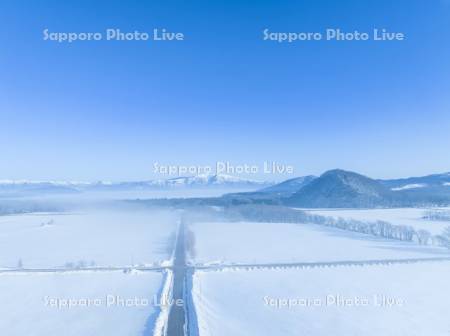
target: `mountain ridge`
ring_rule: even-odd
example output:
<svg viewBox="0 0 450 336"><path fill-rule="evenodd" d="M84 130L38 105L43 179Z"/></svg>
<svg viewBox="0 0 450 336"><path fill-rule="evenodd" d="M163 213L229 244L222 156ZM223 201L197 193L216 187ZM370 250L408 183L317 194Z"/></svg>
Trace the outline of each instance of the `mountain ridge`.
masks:
<svg viewBox="0 0 450 336"><path fill-rule="evenodd" d="M0 193L18 193L22 192L29 193L73 193L89 191L139 190L155 190L179 188L203 188L228 187L233 188L248 187L260 188L270 186L273 182L252 180L224 174L213 174L209 175L205 174L204 175L177 177L166 179L159 179L144 181L130 181L118 182L102 181L90 182L68 181L43 181L21 180L0 180Z"/></svg>
<svg viewBox="0 0 450 336"><path fill-rule="evenodd" d="M392 192L380 182L360 174L340 169L334 169L326 172L306 185L286 199L286 204L304 207L318 208L369 207L386 206L392 203Z"/></svg>

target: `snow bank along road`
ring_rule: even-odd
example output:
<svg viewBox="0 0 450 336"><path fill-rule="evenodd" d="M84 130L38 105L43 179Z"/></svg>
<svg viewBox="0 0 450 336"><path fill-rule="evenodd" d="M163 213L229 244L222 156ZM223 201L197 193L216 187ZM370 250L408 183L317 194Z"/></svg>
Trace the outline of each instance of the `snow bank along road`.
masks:
<svg viewBox="0 0 450 336"><path fill-rule="evenodd" d="M138 267L132 266L134 267L90 267L68 268L8 268L0 269L0 274L19 273L69 273L96 272L103 272L118 271L122 271L126 273L136 270L137 271L162 271L172 268L168 266L166 267L162 266L154 267Z"/></svg>
<svg viewBox="0 0 450 336"><path fill-rule="evenodd" d="M291 263L244 264L232 264L210 265L202 265L192 266L192 269L217 271L224 270L243 270L247 271L265 269L283 269L294 268L299 269L314 268L327 267L350 266L363 266L380 265L403 264L407 264L429 262L450 261L450 257L436 257L432 258L424 258L402 259L390 259L355 261L335 261L331 262Z"/></svg>

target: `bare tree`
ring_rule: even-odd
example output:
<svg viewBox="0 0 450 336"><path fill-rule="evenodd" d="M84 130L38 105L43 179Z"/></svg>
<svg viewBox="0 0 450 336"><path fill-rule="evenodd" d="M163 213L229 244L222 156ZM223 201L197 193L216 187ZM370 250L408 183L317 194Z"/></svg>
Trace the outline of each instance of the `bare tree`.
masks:
<svg viewBox="0 0 450 336"><path fill-rule="evenodd" d="M421 229L416 232L417 240L418 238L418 243L422 245L428 245L430 240L431 236L430 232L429 232L425 230Z"/></svg>

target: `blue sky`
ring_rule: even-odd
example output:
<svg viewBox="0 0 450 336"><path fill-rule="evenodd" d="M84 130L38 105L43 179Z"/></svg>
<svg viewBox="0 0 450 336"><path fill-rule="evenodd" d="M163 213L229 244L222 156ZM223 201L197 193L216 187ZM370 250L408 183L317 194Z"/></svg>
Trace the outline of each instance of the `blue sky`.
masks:
<svg viewBox="0 0 450 336"><path fill-rule="evenodd" d="M295 175L320 174L325 170L340 167L380 178L419 175L450 170L450 1L427 1L160 1L6 1L0 3L0 39L2 46L0 57L0 179L138 180L154 178L152 163L192 165L205 165L220 161L229 161L235 164L260 164L266 160L295 166ZM42 40L42 31L46 28L54 32L94 32L116 27L124 31L149 31L159 28L185 33L185 41L157 43L153 41L117 42L96 41L60 44ZM315 41L287 44L261 40L265 28L280 32L322 31L328 28L339 28L344 31L371 31L374 27L405 33L407 40L391 42L357 41ZM289 176L262 176L258 178L281 179Z"/></svg>

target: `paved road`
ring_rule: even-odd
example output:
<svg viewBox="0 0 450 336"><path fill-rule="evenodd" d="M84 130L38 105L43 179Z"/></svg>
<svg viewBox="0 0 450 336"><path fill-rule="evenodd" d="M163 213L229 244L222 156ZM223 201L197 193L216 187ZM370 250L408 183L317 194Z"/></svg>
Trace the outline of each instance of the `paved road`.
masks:
<svg viewBox="0 0 450 336"><path fill-rule="evenodd" d="M175 303L178 300L182 300L183 305L172 305L169 314L166 336L184 336L187 329L186 318L186 311L187 307L185 303L184 286L186 278L186 271L187 269L186 264L185 231L185 227L183 222L180 223L174 255L173 274L173 282L172 295Z"/></svg>

